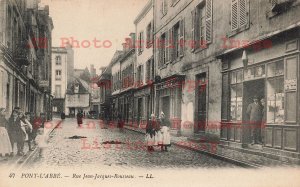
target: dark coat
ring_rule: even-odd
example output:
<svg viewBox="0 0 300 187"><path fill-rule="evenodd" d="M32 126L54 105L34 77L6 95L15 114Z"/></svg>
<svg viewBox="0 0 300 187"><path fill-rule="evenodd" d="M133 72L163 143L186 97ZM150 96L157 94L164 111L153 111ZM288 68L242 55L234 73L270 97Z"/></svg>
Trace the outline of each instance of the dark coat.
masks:
<svg viewBox="0 0 300 187"><path fill-rule="evenodd" d="M156 130L158 126L158 125L157 121L148 120L146 127L146 132L148 135L149 133L152 139L152 136L155 136Z"/></svg>
<svg viewBox="0 0 300 187"><path fill-rule="evenodd" d="M262 118L263 109L261 105L259 103L255 104L256 103L251 103L250 105L249 103L247 110L247 114L249 117L249 123L252 123L261 122Z"/></svg>
<svg viewBox="0 0 300 187"><path fill-rule="evenodd" d="M8 133L10 138L12 142L18 142L25 141L26 135L26 134L21 128L21 122L19 117L15 120L15 122L13 116L11 116L8 123Z"/></svg>
<svg viewBox="0 0 300 187"><path fill-rule="evenodd" d="M6 116L0 115L0 127L4 127L7 128L8 126L8 122L5 117Z"/></svg>
<svg viewBox="0 0 300 187"><path fill-rule="evenodd" d="M81 113L77 113L77 124L83 124L83 119L82 121L83 117L83 114Z"/></svg>

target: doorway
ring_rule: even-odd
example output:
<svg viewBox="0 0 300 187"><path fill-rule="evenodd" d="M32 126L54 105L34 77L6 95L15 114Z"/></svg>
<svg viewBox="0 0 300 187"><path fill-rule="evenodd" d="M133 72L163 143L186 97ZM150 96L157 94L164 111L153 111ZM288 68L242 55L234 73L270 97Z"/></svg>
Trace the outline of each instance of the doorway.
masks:
<svg viewBox="0 0 300 187"><path fill-rule="evenodd" d="M253 97L256 96L260 99L258 100L265 99L265 80L263 79L257 79L259 80L246 81L244 82L243 91L243 126L248 125L249 119L250 121L249 117L246 112L249 104L253 103ZM242 128L243 132L243 141L246 143L250 143L251 141L251 128L249 128L245 127L247 128Z"/></svg>
<svg viewBox="0 0 300 187"><path fill-rule="evenodd" d="M168 96L164 96L166 97L162 97L162 111L165 115L166 119L170 119L170 97Z"/></svg>
<svg viewBox="0 0 300 187"><path fill-rule="evenodd" d="M196 99L197 105L196 118L195 129L195 133L206 131L205 130L207 122L207 80L206 73L202 73L196 77L196 90L195 88L196 94Z"/></svg>

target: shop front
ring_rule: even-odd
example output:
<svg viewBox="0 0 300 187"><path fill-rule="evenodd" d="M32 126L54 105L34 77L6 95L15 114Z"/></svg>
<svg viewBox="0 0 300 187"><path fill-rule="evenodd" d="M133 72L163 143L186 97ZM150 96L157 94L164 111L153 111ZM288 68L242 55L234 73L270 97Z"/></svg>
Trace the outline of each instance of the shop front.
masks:
<svg viewBox="0 0 300 187"><path fill-rule="evenodd" d="M182 91L182 82L184 81L185 77L182 75L175 75L173 76L165 79L155 85L156 109L156 113L157 117L162 111L164 113L166 118L170 120L171 124L171 130L175 131L178 135L180 134L181 126L181 113Z"/></svg>
<svg viewBox="0 0 300 187"><path fill-rule="evenodd" d="M278 36L270 39L273 43L272 48L255 51L245 49L237 50L223 57L222 88L222 115L221 140L229 145L240 146L242 147L260 149L267 153L278 155L279 151L283 155L289 157L299 157L299 95L299 66L300 42L299 38L294 38L292 34L290 38L285 38Z"/></svg>

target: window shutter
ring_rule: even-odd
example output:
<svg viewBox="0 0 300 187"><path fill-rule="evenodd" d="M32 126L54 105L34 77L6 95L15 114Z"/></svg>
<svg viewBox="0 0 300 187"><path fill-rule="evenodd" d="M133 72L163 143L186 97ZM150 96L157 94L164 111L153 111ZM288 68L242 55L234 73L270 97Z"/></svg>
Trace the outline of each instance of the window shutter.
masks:
<svg viewBox="0 0 300 187"><path fill-rule="evenodd" d="M239 0L239 27L241 27L247 25L248 21L248 19L247 14L248 16L247 9L247 0Z"/></svg>
<svg viewBox="0 0 300 187"><path fill-rule="evenodd" d="M157 44L158 52L158 56L159 66L162 66L163 65L162 61L163 63L163 55L165 54L162 53L163 49L162 51L163 46L162 41L162 37L160 37L157 43L158 45Z"/></svg>
<svg viewBox="0 0 300 187"><path fill-rule="evenodd" d="M144 67L142 64L140 68L141 68L141 73L140 82L140 86L144 85L143 84L144 76Z"/></svg>
<svg viewBox="0 0 300 187"><path fill-rule="evenodd" d="M165 62L169 62L170 60L170 55L169 57L170 49L169 34L167 30L165 33L165 42L164 40L165 46L164 44L165 48Z"/></svg>
<svg viewBox="0 0 300 187"><path fill-rule="evenodd" d="M150 42L152 45L154 41L153 40L154 27L153 23L154 24L152 19L151 23L150 34Z"/></svg>
<svg viewBox="0 0 300 187"><path fill-rule="evenodd" d="M169 36L168 40L169 46L169 60L172 62L174 59L174 37L173 28L172 28L167 32L169 32L168 36Z"/></svg>
<svg viewBox="0 0 300 187"><path fill-rule="evenodd" d="M194 51L195 49L195 26L196 20L195 22L196 18L196 16L195 12L196 14L196 9L195 9L193 10L192 10L191 14L192 18L192 22L191 37L191 41L190 43L191 51Z"/></svg>
<svg viewBox="0 0 300 187"><path fill-rule="evenodd" d="M238 0L232 0L231 3L231 30L236 30L238 27Z"/></svg>
<svg viewBox="0 0 300 187"><path fill-rule="evenodd" d="M179 48L180 46L179 52L179 56L183 56L184 55L184 51L185 41L184 42L185 29L184 18L180 20L179 25L180 23L179 28L180 28L179 43Z"/></svg>
<svg viewBox="0 0 300 187"><path fill-rule="evenodd" d="M144 42L145 44L144 39L144 32L141 32L141 47L140 45L141 49L141 53L144 49Z"/></svg>
<svg viewBox="0 0 300 187"><path fill-rule="evenodd" d="M222 111L221 115L222 121L228 121L229 119L229 100L230 96L229 79L229 73L224 73L222 79Z"/></svg>
<svg viewBox="0 0 300 187"><path fill-rule="evenodd" d="M164 16L167 12L168 8L168 4L167 1L169 0L163 0L164 2Z"/></svg>
<svg viewBox="0 0 300 187"><path fill-rule="evenodd" d="M212 25L213 9L213 0L206 0L206 42L207 44L212 42Z"/></svg>

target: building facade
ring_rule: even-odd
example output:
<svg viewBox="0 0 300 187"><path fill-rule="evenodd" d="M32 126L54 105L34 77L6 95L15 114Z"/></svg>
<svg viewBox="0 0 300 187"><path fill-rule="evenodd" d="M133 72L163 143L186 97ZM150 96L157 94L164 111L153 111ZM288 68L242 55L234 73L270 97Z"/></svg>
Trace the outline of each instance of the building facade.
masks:
<svg viewBox="0 0 300 187"><path fill-rule="evenodd" d="M65 108L65 99L66 93L68 86L69 83L72 83L69 81L74 79L74 77L69 77L74 73L70 73L70 71L74 72L73 69L68 69L71 67L68 63L74 64L73 57L73 49L69 47L65 48L59 47L52 47L52 77L51 79L52 93L54 97L53 100L53 112L58 115L63 112L66 113ZM69 57L72 56L71 58Z"/></svg>
<svg viewBox="0 0 300 187"><path fill-rule="evenodd" d="M143 9L136 18L134 22L136 30L136 40L135 44L136 48L135 52L136 58L136 64L134 65L135 79L134 84L136 89L134 93L134 119L139 126L146 123L152 113L154 113L154 89L153 85L154 79L154 75L155 67L154 69L153 46L153 23L154 25L153 16L153 1L148 1L148 2Z"/></svg>
<svg viewBox="0 0 300 187"><path fill-rule="evenodd" d="M48 120L52 117L48 107L51 105L50 85L46 84L50 77L46 72L44 77L39 76L45 71L49 73L51 66L51 60L49 57L52 51L47 49L51 44L51 34L53 27L52 19L49 16L49 7L38 7L39 5L37 0L24 0L16 1L0 0L1 10L0 16L1 22L0 31L1 53L0 59L1 63L1 107L6 108L7 116L8 117L14 107L20 107L23 112L32 112L35 116L39 116L42 113L47 113Z"/></svg>

